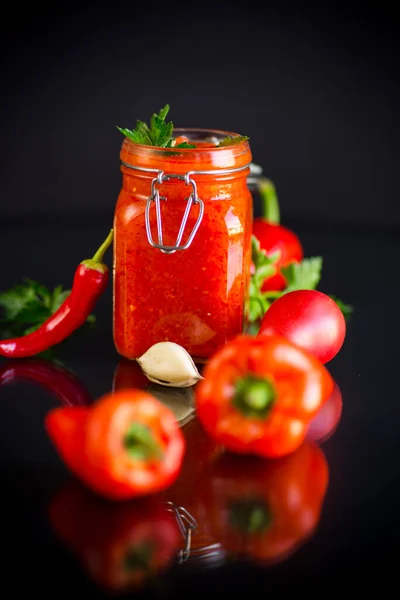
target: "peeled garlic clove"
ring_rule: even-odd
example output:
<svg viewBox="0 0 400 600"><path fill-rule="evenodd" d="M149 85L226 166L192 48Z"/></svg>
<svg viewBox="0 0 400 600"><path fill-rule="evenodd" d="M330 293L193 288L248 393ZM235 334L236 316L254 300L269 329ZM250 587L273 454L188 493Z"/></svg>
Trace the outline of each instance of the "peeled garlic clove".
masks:
<svg viewBox="0 0 400 600"><path fill-rule="evenodd" d="M188 352L181 345L171 342L159 342L152 346L140 357L137 360L147 378L151 381L158 384L173 387L190 387L202 378L194 362Z"/></svg>

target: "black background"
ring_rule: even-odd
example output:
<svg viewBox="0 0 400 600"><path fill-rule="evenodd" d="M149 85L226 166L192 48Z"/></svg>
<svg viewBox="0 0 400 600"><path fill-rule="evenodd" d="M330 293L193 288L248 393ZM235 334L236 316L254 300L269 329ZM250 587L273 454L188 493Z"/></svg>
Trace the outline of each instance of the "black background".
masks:
<svg viewBox="0 0 400 600"><path fill-rule="evenodd" d="M132 127L137 117L145 120L168 101L175 125L222 128L250 136L253 159L276 184L284 222L298 232L307 256L322 255L325 261L320 289L335 294L355 307L342 351L328 366L343 395L343 417L337 432L324 446L330 469L330 483L319 528L315 536L292 559L268 571L233 565L192 578L177 573L165 598L185 597L221 586L224 592L269 591L274 582L282 588L288 583L326 577L329 586L351 576L358 586L393 575L390 563L400 530L399 412L397 363L398 355L399 239L400 213L397 203L399 148L399 47L394 13L382 3L378 5L266 3L261 7L244 3L159 4L153 3L90 5L12 6L1 24L2 74L1 84L0 237L3 260L0 288L5 289L27 276L49 285L70 285L76 264L91 256L109 230L120 185L119 154L122 138L115 125ZM2 582L18 589L61 594L93 591L79 567L56 540L46 520L45 505L68 476L43 430L43 415L57 400L36 386L22 383L1 388L0 453L3 519L2 542L8 553ZM96 307L97 324L88 336L76 334L57 355L78 377L95 398L110 390L119 359L112 342L110 285ZM312 589L321 596L328 588L324 585Z"/></svg>
<svg viewBox="0 0 400 600"><path fill-rule="evenodd" d="M338 224L348 223L399 228L400 214L397 205L399 146L399 88L398 83L399 47L395 13L383 3L281 3L207 2L198 3L58 3L50 7L35 3L21 11L17 5L9 7L9 16L2 20L1 44L3 57L1 107L0 216L99 213L111 215L120 184L119 153L122 137L115 125L132 128L137 118L146 120L166 103L171 105L170 116L176 126L201 127L226 129L250 136L253 159L277 185L284 218Z"/></svg>

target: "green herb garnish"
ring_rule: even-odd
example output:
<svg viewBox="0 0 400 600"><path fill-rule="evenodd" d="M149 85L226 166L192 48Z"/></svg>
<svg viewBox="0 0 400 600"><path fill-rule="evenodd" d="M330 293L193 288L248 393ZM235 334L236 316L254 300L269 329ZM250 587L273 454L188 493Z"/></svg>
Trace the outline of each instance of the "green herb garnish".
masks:
<svg viewBox="0 0 400 600"><path fill-rule="evenodd" d="M264 250L261 250L259 241L253 234L252 239L252 262L254 266L254 272L251 277L250 282L250 290L247 311L249 323L255 323L262 318L271 303L261 289L264 281L275 274L277 270L276 263L279 257L279 253L275 253L273 256L269 257Z"/></svg>
<svg viewBox="0 0 400 600"><path fill-rule="evenodd" d="M354 311L354 307L351 305L345 303L334 295L330 295L331 299L334 300L341 310L346 320L350 320L350 318L352 315Z"/></svg>
<svg viewBox="0 0 400 600"><path fill-rule="evenodd" d="M56 286L53 290L48 289L47 287L31 279L25 278L22 284L17 284L7 290L0 293L0 339L6 339L26 335L34 331L54 313L55 313L70 293L72 290L64 290L61 285ZM87 322L92 323L96 320L94 315L89 315Z"/></svg>
<svg viewBox="0 0 400 600"><path fill-rule="evenodd" d="M299 263L294 262L285 267L281 267L281 272L286 281L285 293L292 291L304 289L315 290L320 282L323 259L319 256L315 256L317 257L305 258Z"/></svg>
<svg viewBox="0 0 400 600"><path fill-rule="evenodd" d="M222 147L226 146L235 145L248 140L250 138L247 136L238 135L236 136L228 136L224 138L218 143L218 147Z"/></svg>
<svg viewBox="0 0 400 600"><path fill-rule="evenodd" d="M287 282L283 290L262 291L263 283L275 274L277 269L276 264L279 257L279 253L268 256L265 250L261 250L259 240L253 235L252 240L252 262L254 266L254 271L250 279L249 296L247 306L247 318L248 324L247 329L248 333L256 334L260 323L265 313L274 301L288 292L305 289L316 290L320 282L323 263L323 259L319 256L307 258L298 263L294 262L279 269ZM352 306L343 302L335 296L330 295L340 308L346 320L349 319L354 310Z"/></svg>
<svg viewBox="0 0 400 600"><path fill-rule="evenodd" d="M134 130L118 127L117 128L124 136L136 143L146 145L169 148L196 148L196 144L191 144L187 142L183 142L175 145L175 140L172 136L174 126L172 121L168 122L164 121L171 107L167 104L160 110L158 114L155 113L150 117L150 127L144 121L136 120L136 126Z"/></svg>

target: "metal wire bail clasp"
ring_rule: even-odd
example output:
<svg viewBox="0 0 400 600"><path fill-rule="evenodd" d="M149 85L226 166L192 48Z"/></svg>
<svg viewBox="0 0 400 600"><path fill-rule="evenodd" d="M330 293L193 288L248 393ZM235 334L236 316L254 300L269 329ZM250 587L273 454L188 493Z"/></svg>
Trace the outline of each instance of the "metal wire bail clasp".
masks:
<svg viewBox="0 0 400 600"><path fill-rule="evenodd" d="M194 238L202 220L204 212L204 203L197 195L197 188L196 183L191 177L191 171L183 175L173 174L166 174L162 171L159 171L156 177L152 180L151 187L151 196L147 199L145 214L145 221L147 237L149 242L152 247L160 249L164 253L169 254L189 248ZM187 203L182 220L175 244L172 246L168 246L163 243L163 235L161 211L160 200L167 200L165 196L160 196L159 190L155 187L171 179L176 179L184 181L186 185L192 185L192 191L187 199ZM180 246L183 236L189 215L193 204L199 204L199 215L193 228L185 243ZM151 202L155 202L158 243L154 242L151 230L150 217Z"/></svg>

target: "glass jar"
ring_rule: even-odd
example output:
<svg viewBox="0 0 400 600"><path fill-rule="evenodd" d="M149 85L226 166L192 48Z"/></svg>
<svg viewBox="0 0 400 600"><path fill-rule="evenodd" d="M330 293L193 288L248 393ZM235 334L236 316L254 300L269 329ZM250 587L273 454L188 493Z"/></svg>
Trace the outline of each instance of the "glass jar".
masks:
<svg viewBox="0 0 400 600"><path fill-rule="evenodd" d="M184 136L197 145L195 149L162 148L137 144L125 138L120 151L122 182L114 217L113 320L115 346L119 354L129 359L139 358L151 345L161 341L172 341L184 347L195 360L206 359L227 341L243 331L251 262L252 196L247 185L247 177L250 171L251 153L248 141L217 148L218 141L233 133L223 131L175 129L174 136Z"/></svg>

